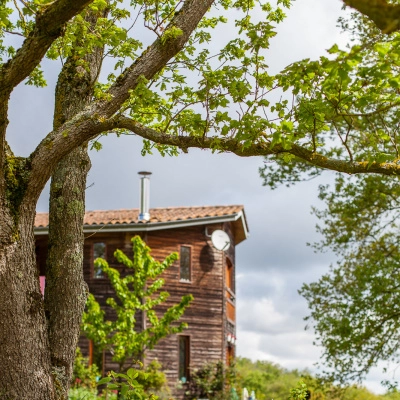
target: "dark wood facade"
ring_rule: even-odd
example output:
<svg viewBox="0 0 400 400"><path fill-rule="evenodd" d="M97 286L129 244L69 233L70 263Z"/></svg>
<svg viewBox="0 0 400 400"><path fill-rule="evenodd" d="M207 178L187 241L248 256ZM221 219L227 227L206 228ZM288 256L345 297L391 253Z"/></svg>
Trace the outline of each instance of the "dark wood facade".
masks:
<svg viewBox="0 0 400 400"><path fill-rule="evenodd" d="M191 293L195 299L180 320L188 323L188 329L178 335L172 335L160 341L154 349L146 352L145 364L156 358L160 362L165 373L172 393L175 398L183 398L184 389L179 388L178 382L190 379L190 372L202 367L206 363L220 361L229 362L229 358L235 356L236 323L235 292L235 246L244 237L237 234L240 229L247 233L244 216L235 222L219 218L217 223L210 217L203 222L195 223L192 219L178 227L160 227L160 229L140 230L140 225L136 223L132 232L125 226L123 231L116 229L109 231L102 229L86 235L84 253L84 277L90 289L107 313L106 298L113 296L113 291L106 277L96 277L93 265L95 243L105 243L105 257L111 266L125 273L122 266L118 264L113 255L115 249L120 249L132 257L131 238L138 233L152 250L152 256L158 260L162 260L172 252L185 253L183 257L190 257L190 269L182 272L179 260L162 274L166 284L163 289L170 293L167 303L160 308L160 312L172 305L178 303L183 295ZM231 247L226 251L215 250L211 242L209 235L216 229L224 230L231 238ZM47 245L47 236L44 231L37 235L37 259L41 275L45 274L44 264ZM115 369L109 354L105 354L104 359L105 371ZM83 353L89 355L92 350L87 340L81 340L80 345Z"/></svg>

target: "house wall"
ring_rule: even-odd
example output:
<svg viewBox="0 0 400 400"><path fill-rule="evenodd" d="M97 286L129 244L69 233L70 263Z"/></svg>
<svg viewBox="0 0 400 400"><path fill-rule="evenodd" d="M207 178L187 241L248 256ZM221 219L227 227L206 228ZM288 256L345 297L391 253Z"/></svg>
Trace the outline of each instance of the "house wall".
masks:
<svg viewBox="0 0 400 400"><path fill-rule="evenodd" d="M207 225L207 233L211 234L215 229L223 229L232 237L232 245L227 252L215 250L206 234L205 226L201 226L148 232L140 234L152 250L152 256L160 261L173 252L179 252L182 245L191 247L191 278L189 282L180 280L180 265L179 260L161 275L165 280L164 290L171 293L167 303L157 310L161 313L168 307L179 302L182 296L191 293L195 299L185 313L181 321L187 322L189 327L181 334L190 337L190 371L194 371L209 362L223 361L227 359L227 333L235 334L235 324L226 317L227 300L226 281L226 263L227 257L232 264L234 274L235 256L235 248L230 223ZM115 249L121 249L130 257L132 257L131 239L135 234L117 232L105 233L100 231L95 234L91 234L85 239L84 258L84 276L89 288L106 312L107 318L113 318L111 310L105 303L107 298L113 296L113 291L107 279L93 278L93 243L106 242L106 258L110 265L124 274L129 272L112 257ZM146 364L155 358L161 363L174 397L183 398L184 389L177 389L179 357L178 346L178 335L172 335L162 340L154 349L146 352ZM38 258L41 271L47 245L47 237L39 236L37 240ZM117 370L117 366L111 362L111 354L105 354L105 370ZM84 355L89 355L89 345L87 340L82 338L79 344ZM138 329L140 329L142 318L138 316Z"/></svg>
<svg viewBox="0 0 400 400"><path fill-rule="evenodd" d="M207 363L224 359L224 296L223 287L224 271L223 267L224 257L223 253L214 249L205 234L205 226L171 231L161 231L148 233L146 241L153 250L153 256L162 258L174 251L179 251L181 245L191 246L192 265L190 282L181 282L179 276L179 260L170 268L164 272L165 283L165 290L171 293L167 305L176 304L183 295L190 293L194 296L194 300L183 316L182 320L188 323L189 327L181 334L190 337L190 371L200 368ZM147 362L155 358L162 364L175 397L179 397L179 392L176 388L178 380L178 336L174 335L163 340L151 351L147 352ZM208 226L210 232L221 226Z"/></svg>

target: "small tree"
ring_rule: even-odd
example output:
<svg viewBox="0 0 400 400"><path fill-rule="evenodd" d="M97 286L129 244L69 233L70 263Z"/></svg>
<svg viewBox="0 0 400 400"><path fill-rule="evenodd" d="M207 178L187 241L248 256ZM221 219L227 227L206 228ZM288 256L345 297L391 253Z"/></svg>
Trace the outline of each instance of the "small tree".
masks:
<svg viewBox="0 0 400 400"><path fill-rule="evenodd" d="M150 255L150 249L138 235L132 238L133 250L133 260L129 259L121 250L116 250L114 254L117 260L133 272L124 277L115 269L110 267L106 260L99 258L95 260L95 266L107 274L116 296L108 298L106 302L115 312L116 320L105 320L105 313L100 307L94 296L90 294L88 298L86 311L83 316L82 329L83 334L95 344L101 350L108 350L113 354L113 360L119 364L119 372L126 372L132 365L131 359L136 360L143 358L146 349L152 349L160 339L172 334L181 332L187 327L186 323L175 324L193 299L192 295L183 296L179 303L170 307L162 316L157 315L156 307L165 302L169 296L168 292L160 291L164 284L164 280L159 275L178 259L178 253L172 253L162 262L155 261ZM146 329L138 329L137 322L137 315L139 311L146 313L147 325Z"/></svg>

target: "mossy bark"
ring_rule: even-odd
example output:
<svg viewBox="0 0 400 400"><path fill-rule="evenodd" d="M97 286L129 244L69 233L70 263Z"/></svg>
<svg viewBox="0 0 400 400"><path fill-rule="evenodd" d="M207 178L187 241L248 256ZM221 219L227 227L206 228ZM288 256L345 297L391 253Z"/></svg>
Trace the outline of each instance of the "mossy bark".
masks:
<svg viewBox="0 0 400 400"><path fill-rule="evenodd" d="M35 215L35 208L34 204L30 207L24 204L19 209L17 225L11 211L7 207L3 197L0 209L0 224L9 228L0 235L0 342L1 346L0 357L0 400L20 400L24 399L51 400L55 399L49 348L44 309L43 299L41 294L35 257L35 247L33 231L33 223Z"/></svg>
<svg viewBox="0 0 400 400"><path fill-rule="evenodd" d="M67 399L77 343L79 337L81 320L87 297L87 286L83 278L83 222L85 210L85 192L87 175L91 165L86 143L70 153L59 162L51 180L50 198L49 241L48 256L46 268L46 282L45 305L49 336L52 367L57 377L58 399ZM57 84L54 118L54 129L58 128L66 121L82 110L92 100L94 84L100 71L103 50L99 48L84 58L84 67L80 63L81 59L74 54L65 63ZM91 14L86 17L92 23L96 23L96 16Z"/></svg>
<svg viewBox="0 0 400 400"><path fill-rule="evenodd" d="M383 33L389 34L399 30L400 28L400 5L391 3L385 0L342 0L346 5L352 7L372 20Z"/></svg>

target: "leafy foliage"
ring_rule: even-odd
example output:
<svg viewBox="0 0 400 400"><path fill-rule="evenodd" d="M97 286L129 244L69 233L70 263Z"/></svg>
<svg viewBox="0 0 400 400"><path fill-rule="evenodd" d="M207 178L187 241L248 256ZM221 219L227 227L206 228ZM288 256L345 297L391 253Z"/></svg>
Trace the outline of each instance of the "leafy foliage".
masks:
<svg viewBox="0 0 400 400"><path fill-rule="evenodd" d="M273 363L266 361L257 361L253 362L248 359L238 357L236 367L236 386L238 393L242 393L242 389L245 387L250 391L254 391L257 399L262 400L281 400L296 399L325 400L396 400L400 399L400 395L395 389L389 391L384 395L376 395L364 388L356 385L341 387L333 385L331 381L313 377L308 371L287 370Z"/></svg>
<svg viewBox="0 0 400 400"><path fill-rule="evenodd" d="M397 306L399 246L398 223L398 178L390 176L337 177L334 190L325 185L320 187L320 198L326 202L327 209L314 211L324 224L317 228L325 238L314 247L322 252L329 248L339 256L339 263L317 282L303 285L300 293L307 299L311 314L307 317L317 334L317 343L324 348L323 360L329 375L340 382L362 379L379 360L398 362L399 323ZM346 159L355 165L365 164L366 172L373 172L373 163L399 164L398 147L398 90L394 89L399 75L399 62L390 53L398 44L397 33L389 35L382 33L368 18L353 13L351 18L342 18L340 22L344 30L352 32L352 45L345 52L335 45L328 51L332 57L322 57L318 62L302 61L287 67L280 75L280 86L289 85L297 97L295 114L303 117L305 133L315 129L316 134L310 135L314 153L307 161L293 154L284 153L266 158L264 167L260 171L264 184L274 188L283 183L288 186L322 174L314 158L318 152L335 162L331 169L337 169L341 161ZM323 137L320 133L327 128ZM314 81L314 88L308 85Z"/></svg>
<svg viewBox="0 0 400 400"><path fill-rule="evenodd" d="M159 340L171 334L181 332L188 325L184 323L175 324L181 317L193 298L191 294L183 296L181 302L170 307L160 317L156 307L165 303L169 296L168 292L160 291L165 281L158 276L178 259L177 253L170 254L162 263L155 260L150 256L150 250L138 235L132 238L133 250L133 260L129 259L122 251L118 250L114 253L116 259L131 272L122 278L120 272L110 267L106 260L99 258L95 261L96 266L101 268L108 277L116 295L107 299L107 303L115 313L116 319L106 320L104 312L93 295L89 295L87 303L87 309L83 316L82 331L85 336L93 341L98 348L110 351L113 356L113 360L119 364L119 373L125 373L127 364L132 358L136 360L143 358L145 349L152 349ZM147 321L146 329L138 329L136 314L140 311L145 313Z"/></svg>
<svg viewBox="0 0 400 400"><path fill-rule="evenodd" d="M297 386L296 388L291 389L289 399L292 400L308 400L310 396L308 391L307 386L303 381L300 381Z"/></svg>
<svg viewBox="0 0 400 400"><path fill-rule="evenodd" d="M71 387L74 388L80 388L95 389L97 385L97 378L99 375L99 370L95 364L89 365L89 359L83 356L79 347L76 350L76 355L73 368L72 384Z"/></svg>
<svg viewBox="0 0 400 400"><path fill-rule="evenodd" d="M140 369L130 368L126 371L126 374L122 373L117 373L113 371L109 372L108 376L99 381L98 385L106 384L105 394L108 395L108 390L116 390L122 399L131 400L140 400L145 399L152 400L156 400L159 398L153 394L147 395L144 385L140 382L146 381L148 377L148 374L142 372L143 364L140 363Z"/></svg>
<svg viewBox="0 0 400 400"><path fill-rule="evenodd" d="M78 347L74 366L73 383L69 392L68 400L79 400L84 399L91 400L104 399L113 400L121 397L126 399L130 398L137 399L141 398L158 400L159 396L150 392L160 393L163 395L168 394L165 374L160 371L161 365L155 360L151 361L145 369L142 363L137 362L138 368L128 370L126 374L119 374L111 371L106 378L99 380L99 372L95 364L88 365L88 359L83 357ZM105 390L104 388L98 396L98 386L106 385ZM116 396L119 392L120 397Z"/></svg>
<svg viewBox="0 0 400 400"><path fill-rule="evenodd" d="M150 78L140 76L122 107L126 116L130 116L137 128L141 123L160 139L145 143L144 152L149 152L155 147L163 153L176 154L176 149L168 147L168 136L180 136L177 145L185 149L185 137L212 138L211 142L203 142L203 146L217 150L226 150L223 144L229 139L243 150L250 148L269 154L273 160L277 157L287 164L295 160L333 169L352 169L354 161L365 173L370 164L376 164L384 174L383 164L390 163L394 169L399 155L397 149L398 89L399 55L399 32L384 35L375 29L373 35L358 34L353 46L345 51L334 44L326 55L317 60L301 60L290 65L276 75L271 74L266 63L266 54L271 39L276 35L275 28L284 18L284 8L290 6L290 1L279 1L275 8L266 2L247 2L237 1L219 1L220 10L202 19L182 50L161 71ZM169 24L180 11L184 2L176 0L160 3L136 1L129 7L117 0L108 2L97 0L90 5L91 12L99 15L93 28L84 17L84 13L76 16L67 26L65 34L54 42L47 57L64 59L71 55L71 48L77 56L87 54L97 47L104 47L106 56L115 68L106 81L97 85L96 98L111 101L108 89L117 82L118 72L123 70L126 64L138 60L147 41L132 33L133 25L137 30L139 23L159 39L162 46L178 39L183 33L180 28ZM228 23L225 13L234 7L240 11L229 27L235 34L214 54L210 52L211 32L219 30L219 25ZM36 85L42 80L37 70L29 80ZM77 35L85 38L82 44L76 42ZM109 16L102 16L107 6ZM333 160L346 162L341 165Z"/></svg>
<svg viewBox="0 0 400 400"><path fill-rule="evenodd" d="M236 386L239 393L241 393L244 387L250 391L254 391L257 399L262 400L268 400L272 399L279 400L287 399L291 389L296 386L301 377L301 373L297 370L293 371L288 371L277 365L268 361L258 361L252 362L250 359L238 357L236 361Z"/></svg>
<svg viewBox="0 0 400 400"><path fill-rule="evenodd" d="M319 228L325 239L315 246L321 250L329 246L340 258L339 263L317 282L304 285L300 293L307 299L311 312L309 317L318 336L318 342L324 346L324 358L328 367L334 368L336 380L360 379L380 360L398 362L400 326L400 311L398 306L400 261L399 246L399 213L398 194L400 187L397 179L375 176L349 179L337 177L335 188L331 191L326 187L321 187L320 197L326 201L327 207L324 211L314 211L324 224Z"/></svg>
<svg viewBox="0 0 400 400"><path fill-rule="evenodd" d="M74 387L69 390L68 396L68 400L98 400L102 398L97 395L97 390L94 391L83 387ZM108 396L108 400L116 400L116 395L114 394L115 395Z"/></svg>
<svg viewBox="0 0 400 400"><path fill-rule="evenodd" d="M210 363L205 365L200 369L193 372L189 381L185 397L190 400L194 399L205 398L216 400L232 400L232 389L234 392L235 372L235 366L233 365L226 367L223 362L218 362L216 363Z"/></svg>

